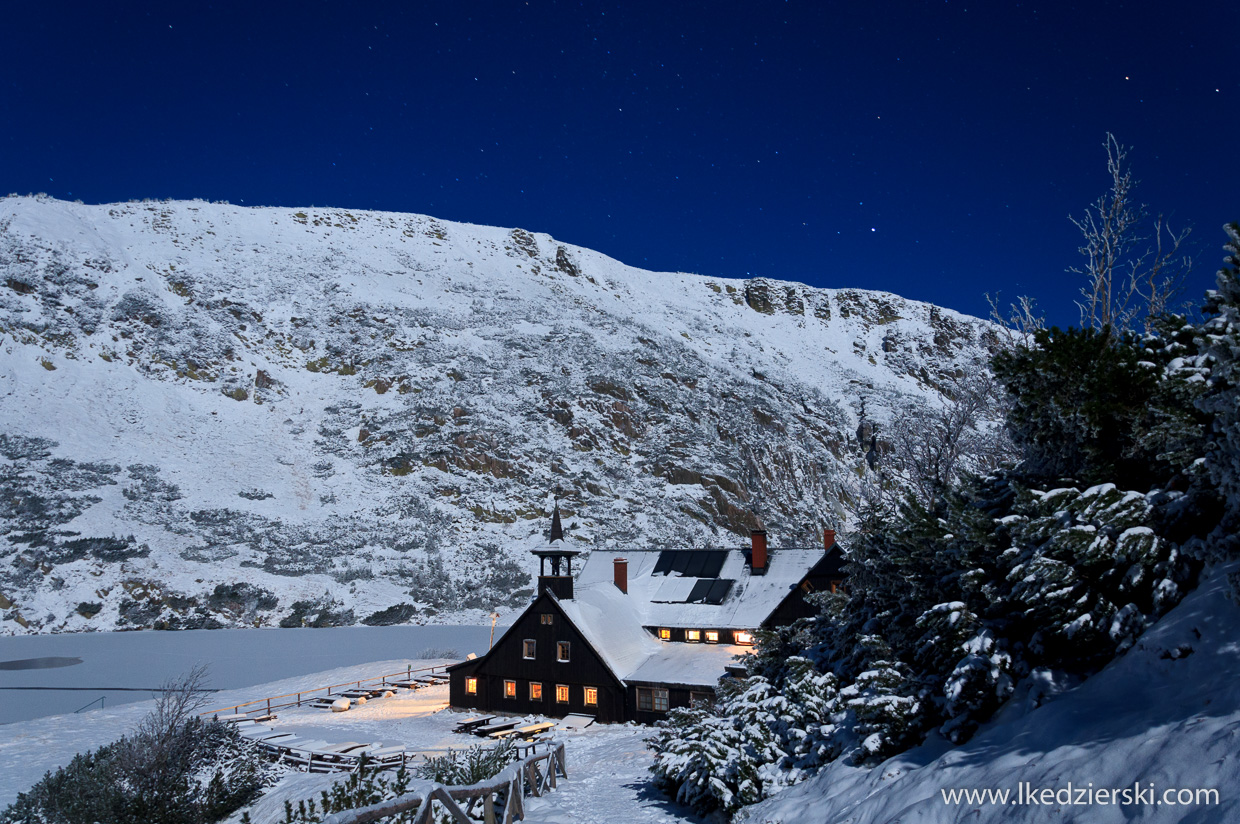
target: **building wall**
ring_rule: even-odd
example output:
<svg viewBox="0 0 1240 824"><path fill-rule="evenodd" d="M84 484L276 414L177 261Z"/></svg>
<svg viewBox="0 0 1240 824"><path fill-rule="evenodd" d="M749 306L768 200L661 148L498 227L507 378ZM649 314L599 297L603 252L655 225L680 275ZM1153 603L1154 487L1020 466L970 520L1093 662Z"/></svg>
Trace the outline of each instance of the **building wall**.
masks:
<svg viewBox="0 0 1240 824"><path fill-rule="evenodd" d="M515 714L536 713L550 717L562 717L570 713L582 713L596 716L602 722L622 722L628 719L623 688L585 639L570 623L552 599L543 594L523 613L486 656L450 669L450 702L453 707ZM560 640L570 643L569 662L557 661L557 644ZM599 690L597 706L586 706L584 692L586 685ZM473 697L465 693L465 678L478 677L478 693ZM556 702L556 685L569 686L569 703ZM516 681L516 698L504 698L504 680ZM542 700L530 700L530 682L542 683ZM523 657L525 639L536 641L533 660ZM552 615L552 624L542 624L543 614Z"/></svg>

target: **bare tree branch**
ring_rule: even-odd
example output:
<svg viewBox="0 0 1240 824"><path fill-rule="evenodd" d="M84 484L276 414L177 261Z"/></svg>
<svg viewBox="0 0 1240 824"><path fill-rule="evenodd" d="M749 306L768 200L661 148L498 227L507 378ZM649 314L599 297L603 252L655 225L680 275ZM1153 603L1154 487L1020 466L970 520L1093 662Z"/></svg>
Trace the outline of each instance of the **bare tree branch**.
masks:
<svg viewBox="0 0 1240 824"><path fill-rule="evenodd" d="M1142 228L1149 218L1147 207L1135 200L1134 190L1137 184L1127 163L1128 150L1109 132L1104 143L1108 158L1107 167L1111 180L1110 190L1088 207L1081 218L1068 217L1080 232L1084 241L1078 250L1085 259L1085 265L1069 267L1067 271L1081 275L1086 279L1077 302L1082 328L1100 329L1110 327L1118 331L1132 331L1139 323L1148 332L1153 318L1168 309L1192 268L1192 259L1180 250L1190 230L1172 231L1161 214L1154 222L1152 232Z"/></svg>

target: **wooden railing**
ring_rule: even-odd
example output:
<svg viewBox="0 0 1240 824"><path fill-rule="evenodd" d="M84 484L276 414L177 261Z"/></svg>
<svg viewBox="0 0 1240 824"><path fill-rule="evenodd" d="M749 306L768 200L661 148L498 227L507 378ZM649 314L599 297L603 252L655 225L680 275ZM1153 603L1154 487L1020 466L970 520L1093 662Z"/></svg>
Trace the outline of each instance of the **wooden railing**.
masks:
<svg viewBox="0 0 1240 824"><path fill-rule="evenodd" d="M415 824L432 824L436 804L457 824L476 824L477 819L471 817L476 807L481 803L484 824L508 824L525 818L525 798L527 794L537 797L556 788L557 777L567 778L564 743L547 741L547 749L511 764L491 779L470 786L450 787L433 782L405 795L358 809L335 813L323 819L323 824L367 824L391 816L416 810Z"/></svg>
<svg viewBox="0 0 1240 824"><path fill-rule="evenodd" d="M429 673L445 670L448 665L435 665L416 669L408 666L405 673L393 673L337 684L253 700L236 705L200 712L200 716L208 717L230 713L239 714L242 708L264 705L267 712L291 706L299 706L318 697L314 694L324 691L330 697L332 689L349 688L360 689L364 683L373 688L387 685L389 679L412 678L414 674ZM282 699L293 699L281 703Z"/></svg>

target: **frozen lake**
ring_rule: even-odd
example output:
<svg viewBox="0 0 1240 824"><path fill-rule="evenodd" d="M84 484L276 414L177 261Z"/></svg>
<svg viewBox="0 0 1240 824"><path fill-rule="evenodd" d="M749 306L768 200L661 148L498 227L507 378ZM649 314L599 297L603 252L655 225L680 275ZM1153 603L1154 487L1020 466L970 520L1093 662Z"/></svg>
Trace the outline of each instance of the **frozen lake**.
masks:
<svg viewBox="0 0 1240 824"><path fill-rule="evenodd" d="M482 655L487 649L491 626L435 626L343 627L316 629L241 629L119 632L0 637L0 724L72 712L102 698L108 707L148 699L167 680L181 676L197 663L208 665L208 686L219 689L235 689L340 667L403 658L465 657L471 651ZM496 627L496 638L504 628Z"/></svg>

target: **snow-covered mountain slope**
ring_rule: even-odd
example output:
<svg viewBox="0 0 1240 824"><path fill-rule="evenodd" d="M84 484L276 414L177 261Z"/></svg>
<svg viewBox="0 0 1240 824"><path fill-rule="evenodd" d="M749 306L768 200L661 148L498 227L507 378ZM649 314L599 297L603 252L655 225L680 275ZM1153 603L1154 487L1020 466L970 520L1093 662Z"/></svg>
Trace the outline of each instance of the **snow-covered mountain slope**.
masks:
<svg viewBox="0 0 1240 824"><path fill-rule="evenodd" d="M834 762L810 780L741 813L736 820L754 824L852 824L1057 821L1102 824L1136 821L1224 824L1240 816L1240 656L1240 606L1228 598L1227 574L1236 575L1236 565L1219 569L1139 639L1134 647L1081 685L1067 690L1048 673L1035 674L989 724L964 746L952 747L941 737L867 770ZM1007 792L1002 798L952 795L957 790Z"/></svg>
<svg viewBox="0 0 1240 824"><path fill-rule="evenodd" d="M528 547L543 542L552 490L561 488L568 540L583 548L656 544L728 544L760 517L776 544L817 542L817 529L846 523L865 465L858 434L862 410L879 427L902 407L939 403L950 379L981 368L995 331L985 322L885 293L649 272L529 232L450 223L423 216L330 209L247 208L203 202L149 202L91 206L34 196L0 199L0 528L0 633L137 626L289 625L434 620L444 612L518 605L530 592Z"/></svg>

